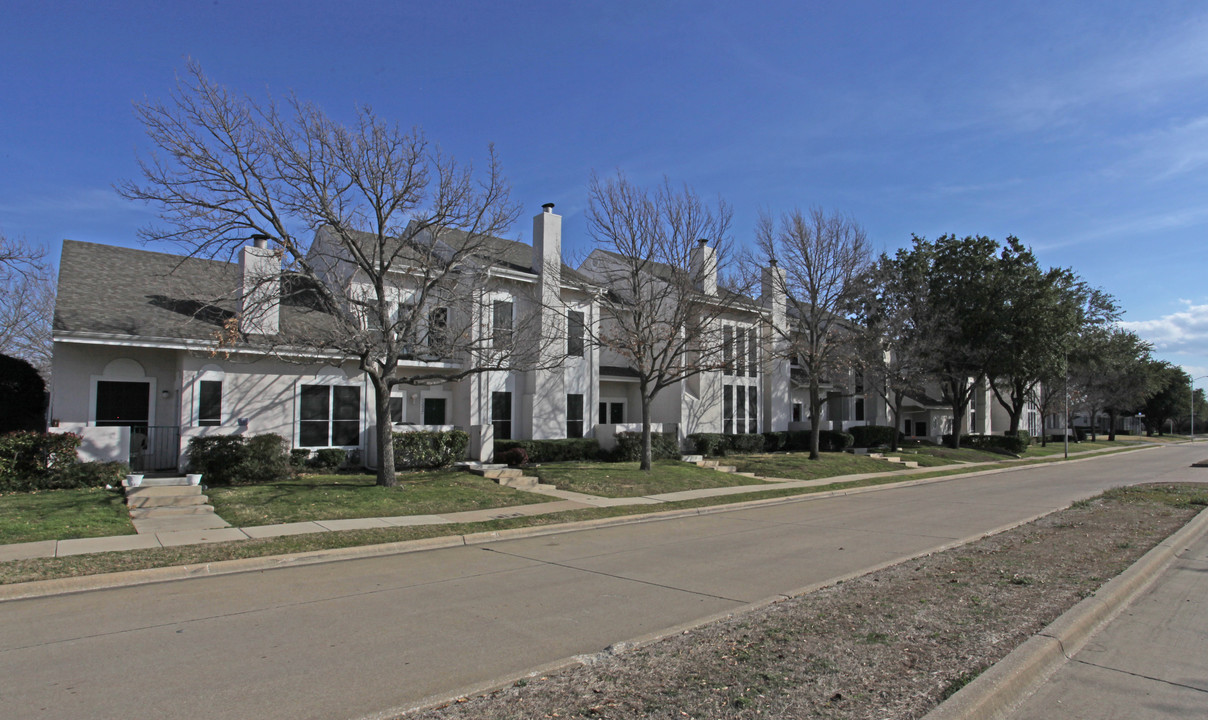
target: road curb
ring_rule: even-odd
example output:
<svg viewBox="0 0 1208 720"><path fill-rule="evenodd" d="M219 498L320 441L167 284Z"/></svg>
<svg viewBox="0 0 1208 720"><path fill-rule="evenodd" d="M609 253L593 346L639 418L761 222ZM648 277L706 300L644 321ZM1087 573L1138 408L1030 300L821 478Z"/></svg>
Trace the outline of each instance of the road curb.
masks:
<svg viewBox="0 0 1208 720"><path fill-rule="evenodd" d="M721 513L782 504L811 501L1024 470L1036 467L1036 463L1015 466L894 482L861 487L809 493L631 515L474 533L442 536L380 544L213 562L196 565L182 565L0 585L0 603L9 601L239 573L256 572L323 563L385 556L467 545L478 545L498 541L538 537L594 529ZM1084 462L1104 457L1148 450L1158 445L1108 453L1100 453L1062 461L1066 463Z"/></svg>
<svg viewBox="0 0 1208 720"><path fill-rule="evenodd" d="M1105 584L1092 595L1081 601L925 716L923 720L993 720L1007 717L1016 706L1034 692L1097 633L1148 589L1174 561L1183 548L1208 533L1208 508L1165 540L1153 548L1122 573Z"/></svg>

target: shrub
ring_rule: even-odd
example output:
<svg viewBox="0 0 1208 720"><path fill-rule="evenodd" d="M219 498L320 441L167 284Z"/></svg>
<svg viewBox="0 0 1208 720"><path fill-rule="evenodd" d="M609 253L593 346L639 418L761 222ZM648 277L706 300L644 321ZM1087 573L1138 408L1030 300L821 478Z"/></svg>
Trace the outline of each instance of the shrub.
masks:
<svg viewBox="0 0 1208 720"><path fill-rule="evenodd" d="M53 434L34 432L16 432L0 436L0 492L11 491L27 491L60 487L60 483L69 482L71 474L78 463L77 449L81 441L79 436L71 433Z"/></svg>
<svg viewBox="0 0 1208 720"><path fill-rule="evenodd" d="M465 459L470 437L466 432L458 430L449 431L419 431L394 434L392 442L396 468L428 468L444 466Z"/></svg>
<svg viewBox="0 0 1208 720"><path fill-rule="evenodd" d="M102 487L109 485L116 487L121 485L125 475L129 473L128 463L117 461L106 462L90 461L74 463L62 473L55 473L54 488L70 489L78 488Z"/></svg>
<svg viewBox="0 0 1208 720"><path fill-rule="evenodd" d="M726 436L726 448L728 453L744 454L759 453L764 452L765 441L763 435L759 434L737 434Z"/></svg>
<svg viewBox="0 0 1208 720"><path fill-rule="evenodd" d="M0 354L0 434L16 431L39 431L45 428L46 391L44 382L35 368L25 360Z"/></svg>
<svg viewBox="0 0 1208 720"><path fill-rule="evenodd" d="M616 446L611 455L611 460L617 462L630 462L640 460L642 447L642 432L621 432L616 434ZM681 454L677 437L675 433L651 433L652 459L660 459L679 458Z"/></svg>
<svg viewBox="0 0 1208 720"><path fill-rule="evenodd" d="M852 446L854 442L854 438L852 434L846 432L824 430L820 431L819 446L819 450L823 452L840 452Z"/></svg>
<svg viewBox="0 0 1208 720"><path fill-rule="evenodd" d="M599 460L600 450L598 440L591 438L569 438L567 439L535 440L499 440L495 442L495 451L499 452L514 448L525 449L530 462L589 461Z"/></svg>
<svg viewBox="0 0 1208 720"><path fill-rule="evenodd" d="M229 485L238 482L239 469L247 454L244 438L236 435L214 435L191 438L188 447L189 460L186 470L190 473L201 473L207 485Z"/></svg>
<svg viewBox="0 0 1208 720"><path fill-rule="evenodd" d="M694 433L687 435L688 439L691 443L695 453L707 457L724 455L726 451L726 436L719 433Z"/></svg>
<svg viewBox="0 0 1208 720"><path fill-rule="evenodd" d="M312 469L327 472L334 471L342 467L345 463L347 456L346 451L342 448L322 448L314 451L313 455L308 462L308 466Z"/></svg>
<svg viewBox="0 0 1208 720"><path fill-rule="evenodd" d="M495 453L495 459L497 463L502 463L506 464L510 467L520 467L528 464L529 460L528 454L522 447L513 447Z"/></svg>
<svg viewBox="0 0 1208 720"><path fill-rule="evenodd" d="M238 435L219 435L191 438L188 448L189 461L187 468L188 472L202 474L206 485L223 485L268 482L287 478L291 474L290 463L292 455L286 452L286 442L281 436L269 433L246 438Z"/></svg>
<svg viewBox="0 0 1208 720"><path fill-rule="evenodd" d="M1025 449L1032 444L1032 437L1028 430L1017 430L1016 435L1023 444Z"/></svg>
<svg viewBox="0 0 1208 720"><path fill-rule="evenodd" d="M292 468L301 468L305 466L311 455L311 451L306 448L295 448L290 450L289 463Z"/></svg>
<svg viewBox="0 0 1208 720"><path fill-rule="evenodd" d="M246 440L246 454L240 472L240 482L251 483L270 482L288 477L292 472L287 451L288 445L282 436L270 433L253 436Z"/></svg>
<svg viewBox="0 0 1208 720"><path fill-rule="evenodd" d="M998 453L1019 455L1026 451L1028 443L1018 436L1006 435L1002 436L975 434L961 435L961 446L981 450ZM950 445L952 435L943 436L944 445Z"/></svg>
<svg viewBox="0 0 1208 720"><path fill-rule="evenodd" d="M895 428L888 426L866 425L852 427L849 431L853 438L853 447L862 448L889 446L892 442Z"/></svg>
<svg viewBox="0 0 1208 720"><path fill-rule="evenodd" d="M764 443L764 452L775 452L786 451L788 447L788 432L769 432L763 433Z"/></svg>

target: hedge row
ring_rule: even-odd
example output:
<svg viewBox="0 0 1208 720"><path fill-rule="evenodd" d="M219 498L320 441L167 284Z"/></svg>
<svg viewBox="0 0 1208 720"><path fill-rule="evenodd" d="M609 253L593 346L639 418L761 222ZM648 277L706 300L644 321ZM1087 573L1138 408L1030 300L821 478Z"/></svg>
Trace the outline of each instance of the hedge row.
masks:
<svg viewBox="0 0 1208 720"><path fill-rule="evenodd" d="M1018 455L1023 454L1030 444L1030 438L1024 431L1017 435L994 435L970 434L961 436L961 447ZM948 434L943 436L942 440L945 445L951 445L952 435Z"/></svg>
<svg viewBox="0 0 1208 720"><path fill-rule="evenodd" d="M728 435L716 433L695 433L688 436L696 454L711 456L766 452L804 452L810 450L810 431L783 431L758 434L748 434ZM852 446L854 441L853 434L822 429L819 434L819 447L822 452L838 452Z"/></svg>
<svg viewBox="0 0 1208 720"><path fill-rule="evenodd" d="M616 434L616 446L607 459L616 462L632 462L641 460L642 442L642 432L621 432ZM652 459L677 459L682 455L676 433L657 433L651 432Z"/></svg>
<svg viewBox="0 0 1208 720"><path fill-rule="evenodd" d="M848 431L854 438L853 447L862 448L888 446L892 444L895 428L890 426L867 425L863 426L854 426Z"/></svg>
<svg viewBox="0 0 1208 720"><path fill-rule="evenodd" d="M202 473L204 482L208 485L251 484L286 479L292 474L291 458L286 441L279 435L269 433L247 437L235 435L220 435L191 438L188 447L188 473Z"/></svg>
<svg viewBox="0 0 1208 720"><path fill-rule="evenodd" d="M469 441L469 434L460 430L448 431L418 431L393 434L393 449L396 469L441 467L465 459Z"/></svg>
<svg viewBox="0 0 1208 720"><path fill-rule="evenodd" d="M89 487L118 486L128 470L127 464L122 462L79 462L76 450L81 442L80 436L70 433L55 434L23 431L0 435L0 492L22 492Z"/></svg>
<svg viewBox="0 0 1208 720"><path fill-rule="evenodd" d="M592 461L600 459L601 452L598 441L592 438L572 438L568 439L532 440L496 440L494 447L497 455L514 449L523 449L526 454L526 462Z"/></svg>

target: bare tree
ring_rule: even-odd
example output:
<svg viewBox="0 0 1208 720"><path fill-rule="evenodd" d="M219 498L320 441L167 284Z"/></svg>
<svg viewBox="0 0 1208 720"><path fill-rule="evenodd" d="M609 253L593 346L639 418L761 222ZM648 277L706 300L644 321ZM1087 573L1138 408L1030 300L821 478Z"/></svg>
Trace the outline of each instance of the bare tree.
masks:
<svg viewBox="0 0 1208 720"><path fill-rule="evenodd" d="M853 337L849 316L860 285L859 278L869 264L870 251L865 231L854 219L839 213L828 214L816 206L806 213L797 208L781 216L778 223L767 212L761 213L756 230L758 248L767 262L778 261L785 273L776 276L783 286L772 289L788 297L789 327L775 328L789 352L801 362L807 377L810 402L811 436L810 459L818 459L822 403L821 384L834 374L847 372L854 364Z"/></svg>
<svg viewBox="0 0 1208 720"><path fill-rule="evenodd" d="M523 366L526 332L510 320L494 322L485 283L508 250L500 238L518 214L492 148L486 170L479 172L439 152L418 129L406 131L361 107L351 125L341 125L315 106L291 97L282 108L270 100L260 104L210 81L193 62L168 102L145 102L135 108L157 153L141 161L143 181L122 183L120 194L158 207L165 225L142 230L144 240L177 242L192 256L230 258L251 234L265 244L254 280L239 290L242 326L230 326L225 341L272 347L282 356L314 361L316 351L337 362L351 358L370 379L375 394L378 485L396 485L389 410L391 387L454 381L471 374ZM312 314L299 328L264 320L284 305ZM422 360L405 369L399 367L402 360Z"/></svg>
<svg viewBox="0 0 1208 720"><path fill-rule="evenodd" d="M52 347L52 321L54 309L54 289L49 268L45 262L45 249L26 242L11 240L0 234L0 353L28 361L45 378L49 375Z"/></svg>
<svg viewBox="0 0 1208 720"><path fill-rule="evenodd" d="M710 205L689 188L674 189L668 180L651 190L640 188L621 174L605 180L593 175L589 185L588 231L598 249L580 268L606 290L597 297L603 319L591 340L604 351L614 353L636 373L641 398L642 438L641 470L651 470L651 404L663 389L700 373L723 368L721 319L749 300L735 289L718 286L718 268L726 266L732 252L729 230L731 211L722 200Z"/></svg>

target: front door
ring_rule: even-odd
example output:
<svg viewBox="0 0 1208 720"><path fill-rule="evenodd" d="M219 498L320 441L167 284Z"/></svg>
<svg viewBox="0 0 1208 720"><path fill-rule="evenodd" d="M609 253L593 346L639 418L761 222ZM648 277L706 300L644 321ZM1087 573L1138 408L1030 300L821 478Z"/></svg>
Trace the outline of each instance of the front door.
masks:
<svg viewBox="0 0 1208 720"><path fill-rule="evenodd" d="M148 449L150 393L150 383L138 381L98 381L96 387L95 425L100 426L126 426L131 428L130 443L130 463L132 470L145 470L143 459Z"/></svg>

